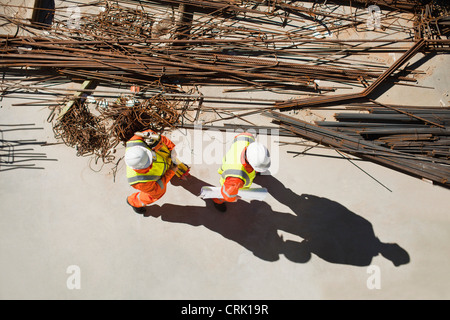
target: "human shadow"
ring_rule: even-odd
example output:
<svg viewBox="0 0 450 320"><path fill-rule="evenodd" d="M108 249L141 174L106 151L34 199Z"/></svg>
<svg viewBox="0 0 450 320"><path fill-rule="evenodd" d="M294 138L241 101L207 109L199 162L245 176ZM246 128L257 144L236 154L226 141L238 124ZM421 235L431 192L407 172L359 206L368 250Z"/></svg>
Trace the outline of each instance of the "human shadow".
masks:
<svg viewBox="0 0 450 320"><path fill-rule="evenodd" d="M294 252L291 248L290 242L286 244L277 231L281 225L291 223L286 220L293 220L293 215L288 213L274 212L267 203L259 201L239 201L235 203L227 203L227 211L223 213L219 211L215 208L211 199L204 199L205 206L187 206L171 204L155 205L149 206L144 216L159 218L164 221L188 224L194 226L203 226L223 236L223 237L238 243L250 251L256 256L267 261L274 261L279 260L279 255L287 250L292 252L291 256L295 256L296 261L301 262L307 262L310 258L310 253L306 251L303 257L299 246ZM172 179L171 184L184 188L195 196L199 196L201 191L202 186L212 186L194 176L190 176L187 180Z"/></svg>
<svg viewBox="0 0 450 320"><path fill-rule="evenodd" d="M328 262L361 266L371 265L372 258L380 254L397 266L409 263L410 259L409 254L396 243L384 243L375 235L372 225L369 221L349 210L339 203L326 198L306 194L298 195L274 177L269 175L257 176L256 182L267 189L270 194L281 203L289 207L294 213L296 217L296 222L290 225L283 226L283 230L301 236L307 244L308 250Z"/></svg>
<svg viewBox="0 0 450 320"><path fill-rule="evenodd" d="M259 176L255 182L266 187L273 197L290 208L296 214L275 211L264 201L253 201L249 202L241 200L235 203L227 203L228 210L224 213L215 209L211 200L205 200L205 206L185 206L172 204L154 205L148 208L145 216L149 217L160 218L164 221L188 224L194 226L203 226L241 245L250 251L256 256L267 261L276 261L283 255L292 262L303 263L309 262L312 253L329 262L359 266L367 266L371 264L372 258L380 253L386 258L392 261L394 265L398 266L409 262L409 256L406 251L396 244L384 244L375 235L371 224L366 220L350 211L338 203L328 199L310 195L297 195L272 176ZM194 195L199 196L202 186L210 185L192 175L186 180L173 179L172 185L183 187ZM304 240L286 240L279 234L279 230L298 236Z"/></svg>

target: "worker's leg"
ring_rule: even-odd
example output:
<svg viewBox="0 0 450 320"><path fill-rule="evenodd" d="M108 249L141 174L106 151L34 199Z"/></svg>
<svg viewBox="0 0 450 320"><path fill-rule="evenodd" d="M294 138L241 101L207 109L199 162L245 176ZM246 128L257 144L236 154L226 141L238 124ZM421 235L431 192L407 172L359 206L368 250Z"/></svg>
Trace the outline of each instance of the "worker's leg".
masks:
<svg viewBox="0 0 450 320"><path fill-rule="evenodd" d="M133 194L128 197L128 201L132 206L137 207L143 207L147 206L151 204L157 200L148 194L144 192L138 192Z"/></svg>
<svg viewBox="0 0 450 320"><path fill-rule="evenodd" d="M146 193L142 192L138 192L128 196L127 201L128 204L133 207L133 210L138 213L142 213L146 212L145 207L156 201L156 200Z"/></svg>
<svg viewBox="0 0 450 320"><path fill-rule="evenodd" d="M214 205L216 209L222 212L226 212L226 202L236 202L237 200L237 195L239 188L243 186L243 182L241 179L237 178L227 178L227 180L222 184L221 189L221 193L223 197L223 199L215 198L213 198Z"/></svg>
<svg viewBox="0 0 450 320"><path fill-rule="evenodd" d="M223 199L214 198L212 199L213 201L214 207L221 212L225 212L227 208L226 207L225 200Z"/></svg>
<svg viewBox="0 0 450 320"><path fill-rule="evenodd" d="M127 196L127 204L131 206L134 211L139 214L144 214L146 211L146 207L134 207L134 206L130 204L129 199Z"/></svg>

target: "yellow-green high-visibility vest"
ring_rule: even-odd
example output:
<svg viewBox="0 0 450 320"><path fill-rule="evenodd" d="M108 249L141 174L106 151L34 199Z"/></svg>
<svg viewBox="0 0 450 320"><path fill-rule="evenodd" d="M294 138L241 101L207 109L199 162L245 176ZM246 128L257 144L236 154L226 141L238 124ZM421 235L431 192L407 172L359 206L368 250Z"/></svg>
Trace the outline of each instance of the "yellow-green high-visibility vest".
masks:
<svg viewBox="0 0 450 320"><path fill-rule="evenodd" d="M221 167L218 172L221 176L220 182L222 186L226 178L230 177L234 177L242 179L244 181L244 185L243 189L246 189L250 187L256 175L255 169L250 173L247 172L245 168L241 162L241 157L242 153L247 146L251 143L255 141L254 136L248 133L244 133L236 136L230 148L223 159L223 163Z"/></svg>
<svg viewBox="0 0 450 320"><path fill-rule="evenodd" d="M163 190L164 184L160 180L167 170L169 166L168 160L159 154L151 150L147 144L141 140L131 140L126 143L126 150L131 147L140 146L152 151L153 159L152 165L150 169L147 173L139 173L127 166L126 168L128 183L132 185L139 183L143 183L151 181L156 181Z"/></svg>

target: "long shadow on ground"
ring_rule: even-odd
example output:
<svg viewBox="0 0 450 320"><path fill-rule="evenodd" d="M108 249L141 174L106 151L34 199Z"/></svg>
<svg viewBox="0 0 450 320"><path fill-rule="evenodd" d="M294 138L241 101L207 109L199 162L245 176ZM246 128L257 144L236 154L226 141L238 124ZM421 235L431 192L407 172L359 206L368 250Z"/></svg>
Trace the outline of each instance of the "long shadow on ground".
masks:
<svg viewBox="0 0 450 320"><path fill-rule="evenodd" d="M226 238L236 242L252 252L256 256L267 261L277 261L281 254L293 262L304 263L310 260L312 253L331 263L345 264L359 266L370 266L373 257L380 254L397 266L410 262L408 253L398 245L393 243L383 243L376 237L370 222L352 212L337 202L328 199L306 194L298 195L287 188L273 176L259 176L255 182L267 188L270 194L281 203L289 207L295 214L274 211L267 203L259 201L228 203L228 210L224 213L217 211L210 200L205 201L205 206L186 206L170 204L154 205L148 208L145 216L160 217L164 221L188 224L194 226L202 225ZM175 179L172 184L183 187L194 195L198 197L202 186L210 185L192 175L187 181ZM278 229L298 236L304 239L299 241L285 240L277 233Z"/></svg>

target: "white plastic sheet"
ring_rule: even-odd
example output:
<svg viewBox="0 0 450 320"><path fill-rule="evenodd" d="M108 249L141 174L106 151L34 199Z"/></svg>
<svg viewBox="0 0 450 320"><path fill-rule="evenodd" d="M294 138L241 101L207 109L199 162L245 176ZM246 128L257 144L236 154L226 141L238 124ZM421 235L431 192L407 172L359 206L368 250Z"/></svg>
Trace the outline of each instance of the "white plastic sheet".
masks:
<svg viewBox="0 0 450 320"><path fill-rule="evenodd" d="M264 200L268 193L266 188L252 188L248 189L239 189L238 195L241 199L246 200L257 200L261 201ZM212 187L206 186L202 187L200 197L204 199L214 198L218 198L222 199L223 197L220 191L221 187Z"/></svg>

